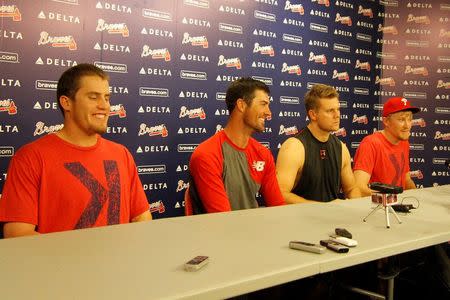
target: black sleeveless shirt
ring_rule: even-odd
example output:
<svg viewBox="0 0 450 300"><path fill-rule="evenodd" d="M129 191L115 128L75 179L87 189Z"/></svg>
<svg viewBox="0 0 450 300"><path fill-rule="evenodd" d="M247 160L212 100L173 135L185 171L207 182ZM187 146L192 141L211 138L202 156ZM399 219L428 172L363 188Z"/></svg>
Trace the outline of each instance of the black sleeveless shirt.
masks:
<svg viewBox="0 0 450 300"><path fill-rule="evenodd" d="M294 137L298 139L302 142L305 152L305 159L301 175L299 181L292 191L294 193L306 199L324 202L328 202L339 197L340 183L340 176L342 165L342 144L338 138L331 134L330 135L327 142L322 142L316 139L307 127L306 127Z"/></svg>

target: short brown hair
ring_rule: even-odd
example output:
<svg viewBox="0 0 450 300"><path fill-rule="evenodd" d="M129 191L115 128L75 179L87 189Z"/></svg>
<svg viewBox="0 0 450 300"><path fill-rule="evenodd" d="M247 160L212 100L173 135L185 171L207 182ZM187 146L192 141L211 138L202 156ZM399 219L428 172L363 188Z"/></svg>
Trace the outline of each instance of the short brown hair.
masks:
<svg viewBox="0 0 450 300"><path fill-rule="evenodd" d="M251 105L252 101L255 96L255 90L261 90L270 95L270 90L268 86L264 82L254 79L250 77L245 78L241 78L232 82L228 88L226 92L226 97L225 101L229 112L231 114L235 107L238 99L242 99L248 104L246 105Z"/></svg>
<svg viewBox="0 0 450 300"><path fill-rule="evenodd" d="M339 94L334 87L328 85L322 84L316 84L312 86L312 87L305 95L304 100L306 112L307 115L309 111L309 110L313 109L314 110L318 108L318 100L322 98L330 99L333 98L339 98Z"/></svg>
<svg viewBox="0 0 450 300"><path fill-rule="evenodd" d="M75 95L79 88L80 79L85 76L97 76L104 80L110 81L108 74L101 69L96 66L91 64L83 63L70 68L63 73L59 79L57 86L57 102L60 109L64 117L64 111L59 101L61 96L66 96L69 98L74 100Z"/></svg>

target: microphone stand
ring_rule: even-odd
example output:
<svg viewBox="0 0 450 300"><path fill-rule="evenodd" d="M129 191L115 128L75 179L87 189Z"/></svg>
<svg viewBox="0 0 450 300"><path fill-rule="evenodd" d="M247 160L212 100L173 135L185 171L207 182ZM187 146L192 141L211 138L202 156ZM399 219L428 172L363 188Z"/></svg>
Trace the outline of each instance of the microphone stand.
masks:
<svg viewBox="0 0 450 300"><path fill-rule="evenodd" d="M380 209L384 209L385 210L386 220L386 227L390 229L390 225L389 214L390 212L393 213L399 224L401 224L402 223L400 219L394 210L391 206L396 203L397 203L397 195L395 194L388 194L384 193L378 194L378 193L372 195L372 202L378 204L363 220L365 223L369 216L371 216L376 210Z"/></svg>

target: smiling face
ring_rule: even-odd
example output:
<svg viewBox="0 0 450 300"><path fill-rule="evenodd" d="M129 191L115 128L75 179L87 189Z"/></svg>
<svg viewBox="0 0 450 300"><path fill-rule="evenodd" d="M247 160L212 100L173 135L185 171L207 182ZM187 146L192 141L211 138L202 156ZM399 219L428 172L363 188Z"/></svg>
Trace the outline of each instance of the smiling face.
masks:
<svg viewBox="0 0 450 300"><path fill-rule="evenodd" d="M318 99L318 108L310 110L310 115L311 121L316 122L319 129L325 132L331 132L339 130L340 120L340 106L339 101L337 97L335 97L328 99L324 98Z"/></svg>
<svg viewBox="0 0 450 300"><path fill-rule="evenodd" d="M254 93L254 97L250 103L250 105L246 105L243 115L243 121L246 126L254 131L259 132L263 132L265 129L265 120L271 117L271 112L269 108L270 101L269 96L265 91L257 89Z"/></svg>
<svg viewBox="0 0 450 300"><path fill-rule="evenodd" d="M96 134L102 134L106 132L108 119L110 110L110 104L109 100L110 96L109 89L109 85L108 81L94 75L95 76L85 76L80 79L79 83L79 87L73 99L67 98L68 105L65 111L65 120L71 123L73 129L86 136L92 136Z"/></svg>
<svg viewBox="0 0 450 300"><path fill-rule="evenodd" d="M410 131L412 126L412 122L413 114L411 111L402 111L395 113L393 113L383 118L384 130L385 134L388 136L389 140L395 144L403 140L408 140L410 136Z"/></svg>

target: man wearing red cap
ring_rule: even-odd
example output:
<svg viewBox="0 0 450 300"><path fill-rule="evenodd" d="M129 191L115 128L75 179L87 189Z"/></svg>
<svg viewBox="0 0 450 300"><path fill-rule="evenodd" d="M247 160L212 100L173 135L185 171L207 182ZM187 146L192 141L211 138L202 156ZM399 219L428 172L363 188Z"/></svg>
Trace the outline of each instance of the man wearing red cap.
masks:
<svg viewBox="0 0 450 300"><path fill-rule="evenodd" d="M403 187L403 189L414 189L416 187L409 174L409 139L412 122L413 113L417 113L419 108L412 106L407 99L400 97L395 97L389 99L383 106L382 120L384 129L365 137L361 142L354 159L354 173L356 181L363 195L369 195L372 193L367 183L378 182Z"/></svg>

